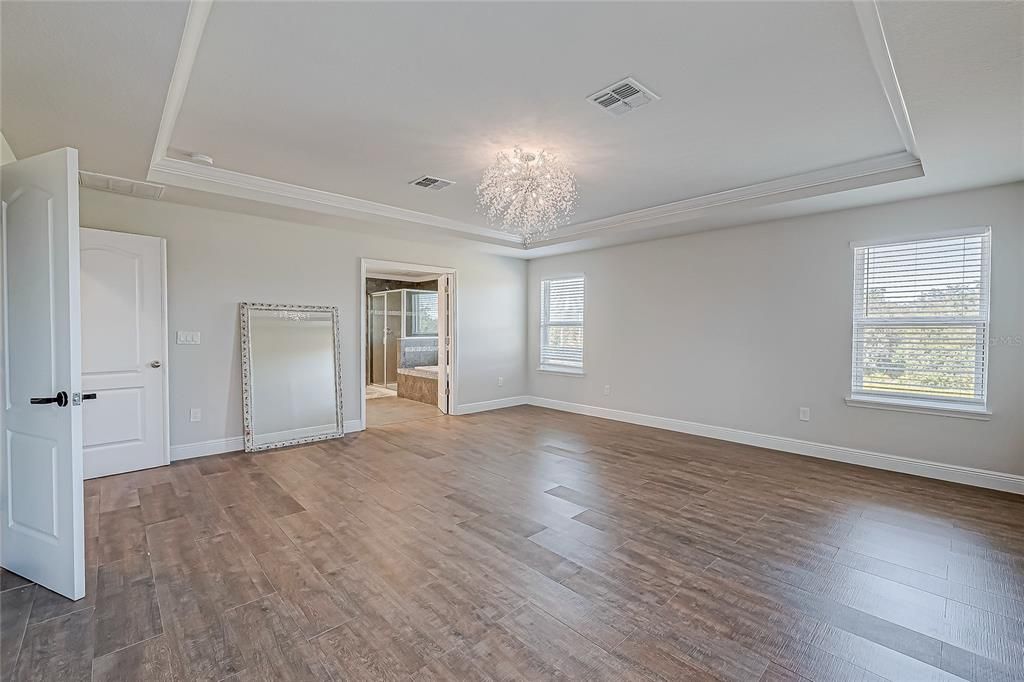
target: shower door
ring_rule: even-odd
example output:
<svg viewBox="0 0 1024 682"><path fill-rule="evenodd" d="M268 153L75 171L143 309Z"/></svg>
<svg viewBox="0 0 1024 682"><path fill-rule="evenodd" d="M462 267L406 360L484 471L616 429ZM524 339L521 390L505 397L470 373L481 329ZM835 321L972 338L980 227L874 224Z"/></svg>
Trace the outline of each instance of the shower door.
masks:
<svg viewBox="0 0 1024 682"><path fill-rule="evenodd" d="M369 312L370 320L369 357L370 383L382 386L392 390L397 390L399 358L399 343L403 327L403 300L402 289L371 294Z"/></svg>
<svg viewBox="0 0 1024 682"><path fill-rule="evenodd" d="M370 295L369 320L369 368L370 376L369 383L383 386L386 382L385 352L386 306L386 297L384 293Z"/></svg>
<svg viewBox="0 0 1024 682"><path fill-rule="evenodd" d="M385 346L384 350L385 358L385 367L386 387L393 390L397 390L399 360L399 351L400 339L403 335L403 290L386 291L386 313Z"/></svg>

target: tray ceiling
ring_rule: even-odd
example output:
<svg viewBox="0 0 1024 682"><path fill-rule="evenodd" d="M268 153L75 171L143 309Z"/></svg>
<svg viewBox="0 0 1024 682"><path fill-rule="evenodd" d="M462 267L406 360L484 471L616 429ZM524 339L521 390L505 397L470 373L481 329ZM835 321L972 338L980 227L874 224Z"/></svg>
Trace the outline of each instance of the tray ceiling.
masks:
<svg viewBox="0 0 1024 682"><path fill-rule="evenodd" d="M171 151L208 153L224 169L485 227L475 204L474 188L496 152L516 144L551 149L570 162L578 177L580 202L575 222L580 223L905 151L852 3L617 3L582 5L570 3L216 3L209 14L170 142ZM608 116L587 101L587 95L628 74L639 78L662 99L622 119ZM440 193L420 193L407 182L425 173L455 180L457 184Z"/></svg>
<svg viewBox="0 0 1024 682"><path fill-rule="evenodd" d="M1011 2L495 3L172 2L1 3L3 132L19 158L64 145L78 147L83 169L168 185L163 199L324 225L341 225L423 239L471 239L491 250L528 257L1017 180L1023 178L1024 4ZM575 222L525 251L514 238L490 228L476 209L474 188L497 151L516 145L551 149L569 161L578 176L580 203ZM623 117L610 117L586 98L629 75L661 98ZM456 182L442 191L428 192L407 184L424 173ZM211 155L214 167L186 161L188 151Z"/></svg>

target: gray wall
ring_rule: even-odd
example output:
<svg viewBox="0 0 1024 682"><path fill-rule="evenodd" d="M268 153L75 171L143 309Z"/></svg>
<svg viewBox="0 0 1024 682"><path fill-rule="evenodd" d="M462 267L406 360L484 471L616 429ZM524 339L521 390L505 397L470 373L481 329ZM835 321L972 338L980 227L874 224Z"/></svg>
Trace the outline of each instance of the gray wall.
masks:
<svg viewBox="0 0 1024 682"><path fill-rule="evenodd" d="M1024 208L1024 184L1018 184L716 231L531 261L529 268L529 390L534 396L907 457L1024 475ZM843 402L850 385L852 285L852 241L905 236L985 224L993 228L990 400L991 422L849 407ZM585 376L579 378L537 373L540 279L564 273L586 274ZM811 422L797 420L800 406L811 407Z"/></svg>
<svg viewBox="0 0 1024 682"><path fill-rule="evenodd" d="M344 418L348 421L360 419L360 257L402 261L457 269L458 343L458 400L460 405L525 394L525 262L473 250L383 237L348 228L356 223L338 217L338 229L305 225L163 202L143 200L85 189L81 193L81 222L83 226L160 236L167 239L169 318L170 436L172 446L242 435L238 306L239 301L339 305L342 331ZM173 345L175 330L201 331L201 346ZM202 408L203 422L188 423L189 407ZM497 386L497 376L504 376L504 387Z"/></svg>

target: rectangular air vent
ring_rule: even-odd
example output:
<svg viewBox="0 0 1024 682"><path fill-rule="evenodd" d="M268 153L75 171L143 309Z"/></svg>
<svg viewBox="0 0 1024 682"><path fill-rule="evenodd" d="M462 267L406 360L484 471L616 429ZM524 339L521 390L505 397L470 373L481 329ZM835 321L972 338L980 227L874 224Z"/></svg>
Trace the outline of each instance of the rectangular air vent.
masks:
<svg viewBox="0 0 1024 682"><path fill-rule="evenodd" d="M614 116L620 116L659 99L653 92L632 78L626 78L601 90L588 98L591 102Z"/></svg>
<svg viewBox="0 0 1024 682"><path fill-rule="evenodd" d="M454 184L455 182L431 176L423 176L408 183L422 188L434 190L440 190Z"/></svg>
<svg viewBox="0 0 1024 682"><path fill-rule="evenodd" d="M157 200L161 198L165 188L165 186L147 182L138 181L87 171L79 171L80 185L88 188L133 196L140 198Z"/></svg>

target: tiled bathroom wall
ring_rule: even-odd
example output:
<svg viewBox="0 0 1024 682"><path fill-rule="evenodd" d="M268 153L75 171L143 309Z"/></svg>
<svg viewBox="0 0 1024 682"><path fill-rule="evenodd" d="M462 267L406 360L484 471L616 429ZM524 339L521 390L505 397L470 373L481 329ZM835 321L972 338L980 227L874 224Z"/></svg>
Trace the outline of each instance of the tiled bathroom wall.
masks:
<svg viewBox="0 0 1024 682"><path fill-rule="evenodd" d="M399 367L437 366L438 361L438 337L408 337L400 339L399 356Z"/></svg>

